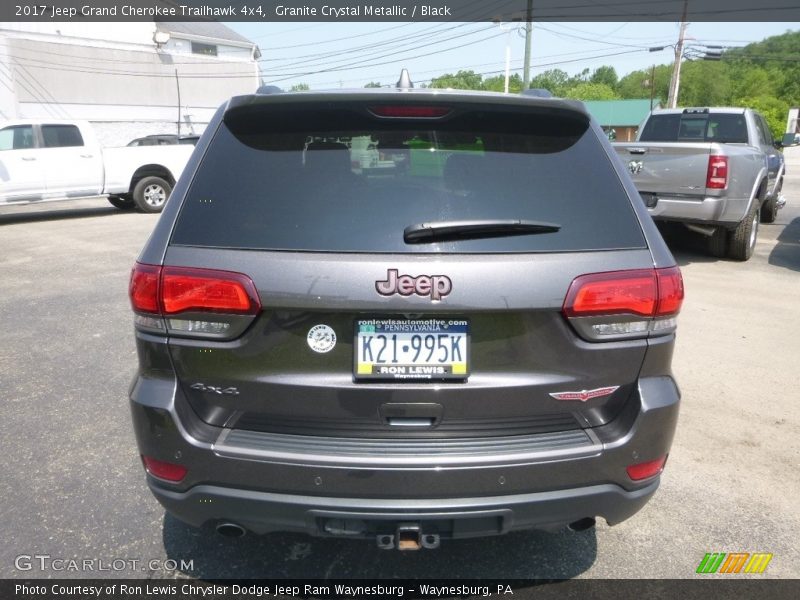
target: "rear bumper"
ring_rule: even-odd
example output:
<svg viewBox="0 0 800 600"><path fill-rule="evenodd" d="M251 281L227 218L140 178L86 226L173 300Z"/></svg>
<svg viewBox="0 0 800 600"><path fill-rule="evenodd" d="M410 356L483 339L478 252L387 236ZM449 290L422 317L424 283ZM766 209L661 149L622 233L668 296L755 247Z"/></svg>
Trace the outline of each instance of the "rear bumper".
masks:
<svg viewBox="0 0 800 600"><path fill-rule="evenodd" d="M659 482L657 478L642 489L628 491L611 484L574 489L505 496L415 500L360 499L288 495L202 485L183 493L166 490L150 481L150 489L161 504L170 512L197 528L209 522L232 521L249 531L262 534L274 531L300 532L321 536L332 535L329 529L346 530L351 538L394 533L399 522L416 522L424 533L436 533L452 539L503 534L511 531L533 529L554 530L589 516L601 516L612 525L625 520L641 509L657 489Z"/></svg>
<svg viewBox="0 0 800 600"><path fill-rule="evenodd" d="M676 196L655 193L658 200L655 207L647 209L653 219L706 224L716 224L733 227L744 219L749 205L749 198L738 198L703 196Z"/></svg>
<svg viewBox="0 0 800 600"><path fill-rule="evenodd" d="M197 527L209 523L233 522L253 532L294 531L326 536L344 528L352 536L369 536L394 530L399 522L418 522L422 530L446 537L484 536L531 528L553 530L587 517L602 517L613 526L640 510L659 486L660 476L634 483L626 474L627 465L653 460L669 453L678 415L679 392L671 376L644 377L618 417L603 427L560 433L434 443L411 448L390 442L382 449L379 440L349 441L249 432L236 436L237 430L212 427L198 420L172 379L147 378L139 374L131 390L131 410L140 453L164 461L181 463L190 469L184 481L174 485L147 475L150 490L166 509L180 519Z"/></svg>

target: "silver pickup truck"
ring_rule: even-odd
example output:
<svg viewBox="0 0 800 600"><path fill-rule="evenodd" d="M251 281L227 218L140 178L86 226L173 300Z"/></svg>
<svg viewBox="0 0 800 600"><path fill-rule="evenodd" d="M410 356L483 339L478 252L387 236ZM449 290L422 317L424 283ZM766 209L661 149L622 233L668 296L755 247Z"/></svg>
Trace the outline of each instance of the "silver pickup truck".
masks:
<svg viewBox="0 0 800 600"><path fill-rule="evenodd" d="M637 141L612 144L625 164L652 217L656 220L681 222L689 229L707 235L709 250L714 256L745 260L750 258L756 243L759 222L773 222L784 201L780 194L785 167L779 143L774 141L765 119L754 110L741 108L684 108L652 111L640 128Z"/></svg>

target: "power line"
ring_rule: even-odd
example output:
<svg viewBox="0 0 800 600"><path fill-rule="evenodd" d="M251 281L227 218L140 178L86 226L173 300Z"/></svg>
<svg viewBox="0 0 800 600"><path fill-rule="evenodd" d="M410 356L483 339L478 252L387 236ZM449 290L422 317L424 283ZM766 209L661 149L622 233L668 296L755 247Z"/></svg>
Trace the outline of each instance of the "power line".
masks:
<svg viewBox="0 0 800 600"><path fill-rule="evenodd" d="M399 49L411 45L415 50L432 47L452 40L458 39L477 34L493 29L493 25L481 29L447 37L425 44L417 45L414 41L400 45L395 49L385 49L388 50L395 50L384 54L365 55L361 58L361 62L380 59L401 54L406 51ZM292 64L276 66L273 70L296 67L313 62L317 66L330 65L335 65L340 63L348 58L343 58L338 60L317 62L317 61L307 60ZM267 73L271 69L265 69ZM348 63L351 64L360 64L358 63Z"/></svg>
<svg viewBox="0 0 800 600"><path fill-rule="evenodd" d="M276 83L296 77L301 77L323 73L340 71L371 61L367 58L356 62L320 70L301 73L281 74L277 74L279 78L274 78L270 79L270 83ZM411 56L406 56L402 58L380 63L373 63L369 66L381 66L387 64L392 64L417 58L428 56L428 53ZM440 54L465 47L474 44L475 41L439 50ZM506 35L506 32L501 32L476 41L484 41ZM393 53L385 56L390 56L399 53Z"/></svg>
<svg viewBox="0 0 800 600"><path fill-rule="evenodd" d="M395 44L407 45L417 38L430 36L430 30L427 29L410 36L394 38L378 42L350 48L334 50L290 57L266 58L259 59L259 63L284 61L298 59L327 57L356 52L362 50L372 50L383 46ZM447 31L464 27L473 24L469 23L464 23L451 26L434 33L443 33Z"/></svg>

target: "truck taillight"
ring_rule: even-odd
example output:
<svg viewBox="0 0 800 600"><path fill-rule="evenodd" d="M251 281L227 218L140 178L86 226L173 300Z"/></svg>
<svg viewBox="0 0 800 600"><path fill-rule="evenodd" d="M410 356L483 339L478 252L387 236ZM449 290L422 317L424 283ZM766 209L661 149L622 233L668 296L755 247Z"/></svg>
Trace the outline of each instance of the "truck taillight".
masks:
<svg viewBox="0 0 800 600"><path fill-rule="evenodd" d="M644 269L598 273L582 275L574 279L568 291L561 311L583 337L595 341L664 335L675 330L676 316L680 309L684 295L682 276L678 267L660 269Z"/></svg>
<svg viewBox="0 0 800 600"><path fill-rule="evenodd" d="M256 288L252 280L244 274L217 270L152 265L136 263L131 274L129 293L137 327L146 331L167 331L185 336L224 338L243 328L234 326L242 317L252 318L260 312L261 306Z"/></svg>
<svg viewBox="0 0 800 600"><path fill-rule="evenodd" d="M708 162L706 187L712 189L726 189L728 181L728 157L721 155L709 155Z"/></svg>

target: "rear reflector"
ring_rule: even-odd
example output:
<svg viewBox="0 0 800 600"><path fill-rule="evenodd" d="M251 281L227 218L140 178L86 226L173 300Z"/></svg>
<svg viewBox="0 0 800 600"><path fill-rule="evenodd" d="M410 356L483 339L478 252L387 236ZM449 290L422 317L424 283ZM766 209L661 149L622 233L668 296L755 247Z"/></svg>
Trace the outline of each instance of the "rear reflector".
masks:
<svg viewBox="0 0 800 600"><path fill-rule="evenodd" d="M655 460L628 466L626 470L631 480L638 481L652 477L662 472L667 457L666 455Z"/></svg>
<svg viewBox="0 0 800 600"><path fill-rule="evenodd" d="M706 187L712 189L726 189L728 178L728 157L721 155L709 155L708 162Z"/></svg>
<svg viewBox="0 0 800 600"><path fill-rule="evenodd" d="M162 267L137 263L132 271L129 289L130 300L134 310L141 313L172 315L186 311L254 315L260 311L261 306L255 286L249 277L241 273L213 270L178 267Z"/></svg>
<svg viewBox="0 0 800 600"><path fill-rule="evenodd" d="M369 108L370 112L377 116L382 117L409 118L440 118L450 113L452 109L448 107L436 106L395 105L384 105L382 106L374 106Z"/></svg>
<svg viewBox="0 0 800 600"><path fill-rule="evenodd" d="M147 456L142 455L142 459L144 466L148 473L160 479L172 482L181 482L189 470L185 466L158 460Z"/></svg>

